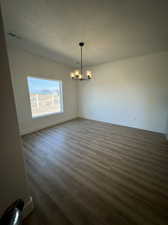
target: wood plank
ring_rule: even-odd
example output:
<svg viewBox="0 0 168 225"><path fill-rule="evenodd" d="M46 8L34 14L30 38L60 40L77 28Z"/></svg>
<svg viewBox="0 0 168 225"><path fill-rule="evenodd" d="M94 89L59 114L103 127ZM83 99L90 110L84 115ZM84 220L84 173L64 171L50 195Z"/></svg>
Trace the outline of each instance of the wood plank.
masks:
<svg viewBox="0 0 168 225"><path fill-rule="evenodd" d="M23 223L29 225L41 224L48 225L107 225L168 225L168 219L168 144L163 135L157 133L99 122L82 119L77 119L62 124L27 135L23 136L23 145L29 184L35 205L35 212Z"/></svg>

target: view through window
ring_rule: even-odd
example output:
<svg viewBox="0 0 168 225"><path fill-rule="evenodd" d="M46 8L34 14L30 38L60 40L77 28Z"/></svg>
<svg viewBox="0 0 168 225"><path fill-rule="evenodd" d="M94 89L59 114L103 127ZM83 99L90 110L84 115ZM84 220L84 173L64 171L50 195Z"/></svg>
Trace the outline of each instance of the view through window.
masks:
<svg viewBox="0 0 168 225"><path fill-rule="evenodd" d="M32 77L27 77L29 91L30 101L31 107L32 117L36 117L50 114L62 112L62 81L54 80L50 80Z"/></svg>

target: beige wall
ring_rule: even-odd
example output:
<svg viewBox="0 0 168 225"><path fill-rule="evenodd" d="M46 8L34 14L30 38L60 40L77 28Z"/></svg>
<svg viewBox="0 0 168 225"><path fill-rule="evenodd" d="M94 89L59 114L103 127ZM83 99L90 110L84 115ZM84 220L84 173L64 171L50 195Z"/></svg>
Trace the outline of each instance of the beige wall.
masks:
<svg viewBox="0 0 168 225"><path fill-rule="evenodd" d="M140 57L131 58L110 63L94 66L92 69L94 73L94 79L90 81L79 82L78 90L79 94L79 116L86 118L103 121L126 126L133 127L164 133L166 133L166 129L168 117L168 52L163 53L148 55Z"/></svg>
<svg viewBox="0 0 168 225"><path fill-rule="evenodd" d="M1 61L0 68L0 100L1 104L0 115L0 123L1 127L0 132L0 216L4 209L12 202L18 198L28 199L28 194L25 176L24 166L21 147L18 127L15 108L14 99L10 74L8 61L4 36L2 25L2 19L0 14L0 63Z"/></svg>
<svg viewBox="0 0 168 225"><path fill-rule="evenodd" d="M77 85L75 81L73 81L69 78L69 74L72 69L71 67L66 66L36 55L33 55L25 51L20 49L13 46L9 46L8 51L12 73L13 84L16 104L18 120L19 122L20 134L24 134L32 132L64 121L74 118L77 116L76 85ZM58 114L32 119L28 92L27 81L27 76L32 76L46 78L50 79L63 80L63 87L64 113Z"/></svg>

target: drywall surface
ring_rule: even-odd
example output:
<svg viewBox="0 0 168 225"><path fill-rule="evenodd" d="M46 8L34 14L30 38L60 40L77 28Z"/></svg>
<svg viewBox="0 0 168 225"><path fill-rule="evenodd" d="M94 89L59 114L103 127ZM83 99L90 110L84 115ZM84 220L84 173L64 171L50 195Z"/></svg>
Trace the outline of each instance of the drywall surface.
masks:
<svg viewBox="0 0 168 225"><path fill-rule="evenodd" d="M22 152L20 141L19 132L17 121L16 111L14 102L14 98L10 73L8 60L5 41L4 37L4 33L2 25L2 18L0 13L0 50L1 48L0 60L1 64L0 69L1 78L0 85L0 100L1 104L0 117L0 122L1 126L0 133L0 177L1 181L0 182L0 216L7 207L14 201L19 198L28 199L28 194L26 181L23 161Z"/></svg>
<svg viewBox="0 0 168 225"><path fill-rule="evenodd" d="M166 136L167 141L168 139L168 121L167 119L167 123ZM168 116L167 117L168 119Z"/></svg>
<svg viewBox="0 0 168 225"><path fill-rule="evenodd" d="M36 55L33 55L15 46L8 45L8 52L12 74L13 86L14 90L17 113L19 124L20 133L21 135L35 131L64 121L69 120L77 116L76 97L76 82L69 78L69 74L71 71L73 69L62 64L57 64L57 63L46 58L41 57ZM31 111L28 89L27 80L27 76L32 76L49 79L62 80L63 84L63 94L64 112L59 114L55 114L47 116L36 118L32 118Z"/></svg>
<svg viewBox="0 0 168 225"><path fill-rule="evenodd" d="M166 133L167 120L168 116L168 52L163 52L163 53L148 55L140 57L131 58L106 64L104 64L90 68L94 74L94 79L89 81L80 82L78 87L79 97L79 104L78 106L79 116L86 118L132 127L134 127L157 132Z"/></svg>

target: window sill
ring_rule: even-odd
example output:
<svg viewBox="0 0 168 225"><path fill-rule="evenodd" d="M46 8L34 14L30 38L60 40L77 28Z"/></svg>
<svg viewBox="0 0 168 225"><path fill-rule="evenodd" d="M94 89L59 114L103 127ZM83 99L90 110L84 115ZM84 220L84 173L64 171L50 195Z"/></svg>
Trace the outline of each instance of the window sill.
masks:
<svg viewBox="0 0 168 225"><path fill-rule="evenodd" d="M64 112L62 110L61 112L49 113L43 115L33 116L32 115L32 119L36 119L50 116L55 115L63 114Z"/></svg>

